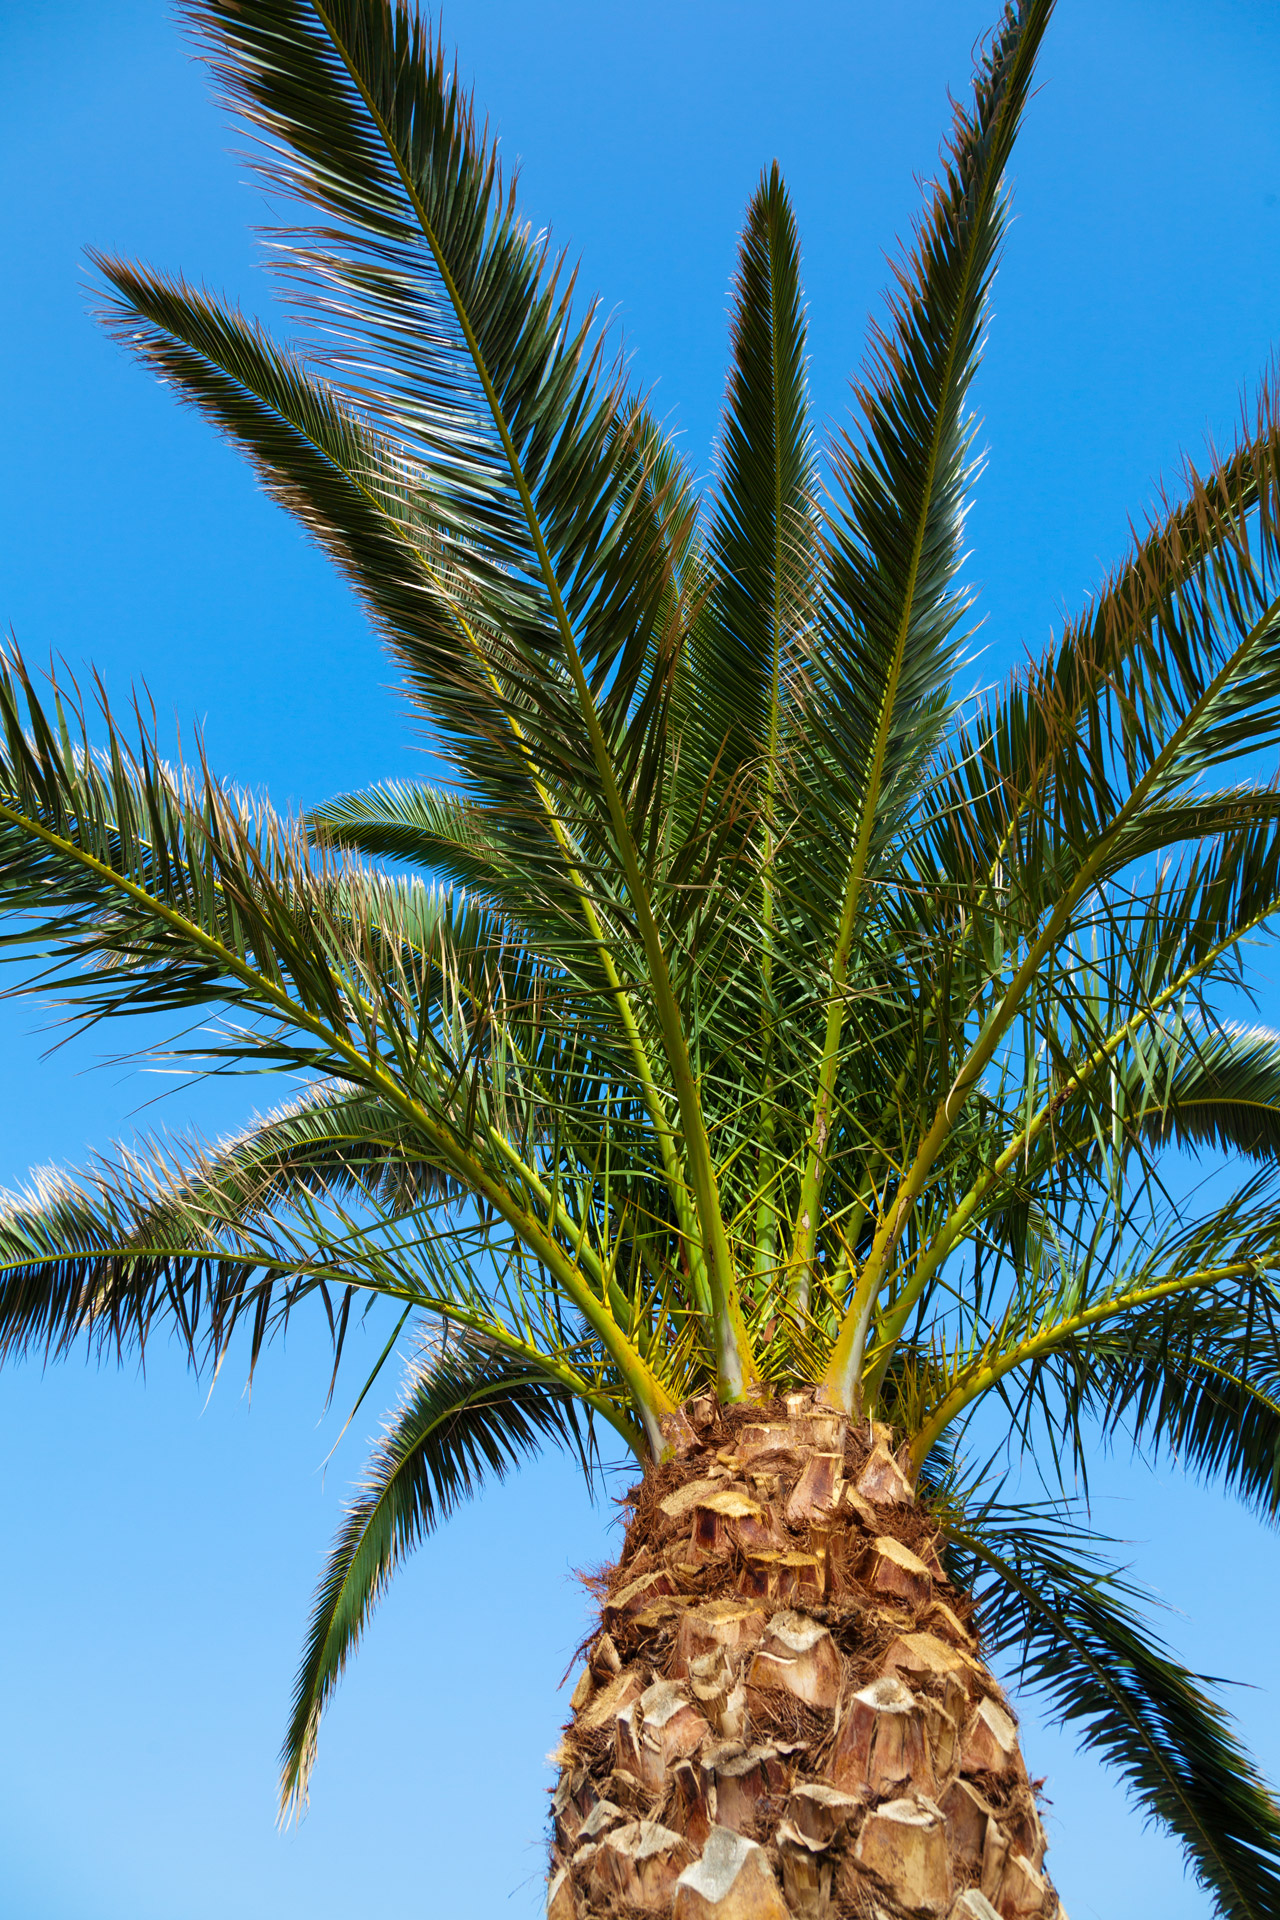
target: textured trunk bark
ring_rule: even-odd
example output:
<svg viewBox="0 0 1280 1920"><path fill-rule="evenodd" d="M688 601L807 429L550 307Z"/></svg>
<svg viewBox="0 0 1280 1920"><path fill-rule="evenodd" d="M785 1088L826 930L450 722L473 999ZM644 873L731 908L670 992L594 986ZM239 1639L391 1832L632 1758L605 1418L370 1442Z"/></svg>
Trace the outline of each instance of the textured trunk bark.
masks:
<svg viewBox="0 0 1280 1920"><path fill-rule="evenodd" d="M677 1436L678 1457L649 1472L630 1497L633 1513L559 1751L548 1909L550 1920L668 1914L675 1920L892 1920L905 1915L957 1920L1066 1920L1042 1866L1046 1843L1008 1700L980 1657L970 1601L947 1584L935 1550L935 1528L916 1502L882 1429L854 1428L803 1392L762 1408L693 1402Z"/></svg>

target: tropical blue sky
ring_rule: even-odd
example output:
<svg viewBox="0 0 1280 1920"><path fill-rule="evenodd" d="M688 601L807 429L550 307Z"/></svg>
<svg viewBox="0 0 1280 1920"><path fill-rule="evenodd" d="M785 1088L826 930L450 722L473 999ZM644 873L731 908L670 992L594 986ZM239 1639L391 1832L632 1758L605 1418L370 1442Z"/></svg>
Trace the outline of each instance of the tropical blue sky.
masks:
<svg viewBox="0 0 1280 1920"><path fill-rule="evenodd" d="M210 1396L160 1347L146 1373L28 1367L0 1377L0 1696L0 1906L18 1920L346 1920L395 1912L525 1920L538 1913L545 1763L565 1701L555 1690L586 1618L574 1572L614 1552L609 1501L592 1508L562 1462L527 1471L460 1517L404 1574L328 1720L309 1818L283 1837L273 1829L273 1765L312 1584L376 1417L367 1405L340 1440L357 1366L325 1418L323 1343L300 1332L262 1367L250 1402L231 1363ZM165 728L202 726L214 766L295 805L421 764L377 648L345 591L233 458L95 329L83 247L118 248L269 305L250 228L271 218L161 0L6 7L0 30L0 243L8 295L0 306L0 615L28 652L96 666L115 701L144 683ZM1264 0L1063 0L1015 167L1016 215L978 398L990 457L968 528L986 622L980 676L995 676L1095 584L1183 449L1225 436L1280 337L1280 14ZM763 163L781 160L805 236L817 411L838 421L894 236L904 232L993 0L652 0L647 6L455 0L444 23L523 176L528 212L582 254L585 278L623 323L637 373L707 467L722 382L726 294L741 207ZM1273 1624L1275 1536L1176 1477L1113 1461L1096 1478L1098 1523L1132 1541L1135 1566L1174 1609L1163 1629L1196 1667L1254 1680L1232 1703L1270 1777L1280 1779L1280 1655ZM240 1082L193 1087L128 1068L129 1034L97 1034L48 1055L47 1009L0 1002L0 1185L144 1127L229 1129L269 1092ZM1207 1914L1169 1845L1126 1812L1120 1792L1027 1707L1025 1747L1051 1798L1051 1866L1073 1919ZM1261 1018L1277 1021L1274 954L1255 953Z"/></svg>

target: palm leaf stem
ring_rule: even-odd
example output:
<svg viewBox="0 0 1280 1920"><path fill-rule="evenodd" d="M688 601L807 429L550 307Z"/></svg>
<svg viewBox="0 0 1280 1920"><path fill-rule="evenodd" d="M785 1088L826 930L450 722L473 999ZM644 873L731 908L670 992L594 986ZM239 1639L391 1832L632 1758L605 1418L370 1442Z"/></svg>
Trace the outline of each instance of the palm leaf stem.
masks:
<svg viewBox="0 0 1280 1920"><path fill-rule="evenodd" d="M868 1395L863 1382L867 1336L873 1320L878 1288L876 1278L867 1261L860 1269L852 1298L842 1321L827 1378L827 1395L857 1418L862 1414Z"/></svg>
<svg viewBox="0 0 1280 1920"><path fill-rule="evenodd" d="M353 1045L347 1036L329 1027L207 931L76 844L0 801L0 819L75 862L194 944L288 1022L317 1037L346 1062L355 1082L373 1087L422 1132L442 1158L471 1191L488 1202L560 1284L606 1348L640 1407L652 1442L661 1450L661 1419L675 1410L673 1401L544 1223L515 1203L509 1191L468 1152L453 1133L407 1093L401 1083Z"/></svg>
<svg viewBox="0 0 1280 1920"><path fill-rule="evenodd" d="M740 1306L734 1260L720 1210L715 1169L680 1012L666 956L619 789L610 752L585 672L529 483L475 329L425 205L378 105L322 0L310 1L380 135L429 247L479 379L527 525L564 649L564 654L584 722L649 967L657 1018L675 1088L708 1268L713 1332L721 1396L732 1401L742 1397L758 1380L750 1336Z"/></svg>
<svg viewBox="0 0 1280 1920"><path fill-rule="evenodd" d="M862 1380L866 1340L873 1319L877 1290L869 1281L867 1263L857 1264L852 1252L875 1197L874 1180L881 1169L889 1165L891 1157L887 1148L878 1141L872 1143L863 1169L862 1182L844 1221L830 1220L842 1247L841 1269L846 1276L857 1273L853 1293L845 1302L839 1333L847 1326L852 1330L841 1380L825 1388L826 1395L834 1404L847 1408L855 1418L863 1413L866 1401ZM831 1299L839 1303L843 1295L840 1285L831 1286Z"/></svg>
<svg viewBox="0 0 1280 1920"><path fill-rule="evenodd" d="M1198 1269L1102 1302L1041 1330L1026 1340L1000 1351L985 1363L965 1371L912 1441L910 1458L913 1476L918 1476L926 1458L942 1433L961 1413L1010 1373L1084 1331L1163 1299L1167 1299L1228 1280L1258 1275L1260 1262L1254 1259Z"/></svg>

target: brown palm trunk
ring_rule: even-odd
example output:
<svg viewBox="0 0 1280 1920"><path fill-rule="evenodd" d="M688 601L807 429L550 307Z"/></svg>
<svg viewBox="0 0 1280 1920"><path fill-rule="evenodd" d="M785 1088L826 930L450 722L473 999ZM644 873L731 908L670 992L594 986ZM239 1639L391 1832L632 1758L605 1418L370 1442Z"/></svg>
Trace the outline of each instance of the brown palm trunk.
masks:
<svg viewBox="0 0 1280 1920"><path fill-rule="evenodd" d="M1042 1868L1045 1841L1007 1698L980 1658L970 1602L943 1577L929 1515L916 1503L882 1429L854 1428L803 1392L771 1405L720 1409L708 1398L687 1408L675 1458L649 1472L629 1498L633 1510L623 1552L604 1589L601 1627L573 1696L555 1798L549 1920L657 1914L684 1920L890 1920L907 1915L952 1920L1066 1920Z"/></svg>

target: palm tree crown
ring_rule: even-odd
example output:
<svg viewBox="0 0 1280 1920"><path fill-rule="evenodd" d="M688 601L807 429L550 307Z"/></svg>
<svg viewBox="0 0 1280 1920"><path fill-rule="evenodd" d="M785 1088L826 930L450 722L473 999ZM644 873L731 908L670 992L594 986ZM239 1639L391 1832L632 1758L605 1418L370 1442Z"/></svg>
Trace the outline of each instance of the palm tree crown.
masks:
<svg viewBox="0 0 1280 1920"><path fill-rule="evenodd" d="M1280 416L1268 387L1231 453L1187 481L1076 620L996 693L958 701L952 686L970 627L961 535L974 454L969 398L1006 217L1005 173L1053 0L1014 0L981 57L871 346L851 425L820 448L810 421L797 228L776 165L750 198L734 286L730 371L715 485L701 491L575 293L573 273L523 222L492 145L424 22L394 0L185 0L230 98L258 133L265 175L303 211L280 250L304 337L288 349L204 290L102 257L119 336L235 444L344 571L387 643L452 781L354 793L291 822L61 694L45 701L13 649L0 678L0 890L22 946L80 1017L219 1009L218 1058L302 1075L306 1095L214 1151L132 1153L12 1198L0 1215L0 1348L138 1343L163 1319L208 1358L247 1325L252 1355L305 1302L328 1314L339 1349L353 1308L384 1297L419 1334L403 1392L319 1591L285 1752L285 1799L303 1794L321 1710L396 1562L484 1478L551 1441L592 1453L604 1426L647 1462L678 1446L687 1402L712 1387L725 1403L813 1384L834 1407L888 1424L943 1521L958 1577L981 1592L987 1629L1177 1833L1224 1914L1280 1912L1280 1816L1211 1699L1153 1640L1099 1544L1064 1506L1006 1507L963 1448L975 1411L1068 1472L1100 1425L1179 1458L1273 1516L1280 1445L1277 1271L1280 1037L1223 1018L1246 940L1280 909L1280 798L1234 762L1280 742ZM1249 1171L1184 1197L1177 1154L1219 1148Z"/></svg>

